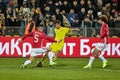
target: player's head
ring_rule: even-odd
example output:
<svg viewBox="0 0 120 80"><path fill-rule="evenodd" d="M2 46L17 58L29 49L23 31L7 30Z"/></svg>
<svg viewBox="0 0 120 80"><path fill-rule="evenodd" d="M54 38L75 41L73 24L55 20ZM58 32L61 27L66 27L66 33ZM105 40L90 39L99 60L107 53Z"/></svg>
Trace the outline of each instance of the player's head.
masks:
<svg viewBox="0 0 120 80"><path fill-rule="evenodd" d="M42 27L37 27L37 30L39 30L43 32L44 28Z"/></svg>
<svg viewBox="0 0 120 80"><path fill-rule="evenodd" d="M57 28L57 29L61 27L60 24L61 26L61 22L58 20L56 20L55 23L55 28Z"/></svg>
<svg viewBox="0 0 120 80"><path fill-rule="evenodd" d="M99 18L98 22L102 23L100 22L104 21L103 22L107 23L108 19L109 18L105 15L101 15Z"/></svg>

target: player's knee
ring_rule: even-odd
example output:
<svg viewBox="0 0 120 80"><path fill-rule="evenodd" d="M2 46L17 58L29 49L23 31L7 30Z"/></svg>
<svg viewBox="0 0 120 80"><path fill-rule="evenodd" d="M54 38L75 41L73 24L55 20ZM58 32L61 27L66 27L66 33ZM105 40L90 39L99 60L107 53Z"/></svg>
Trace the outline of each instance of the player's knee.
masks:
<svg viewBox="0 0 120 80"><path fill-rule="evenodd" d="M93 56L98 56L99 54L99 50L97 50L96 47L92 53Z"/></svg>

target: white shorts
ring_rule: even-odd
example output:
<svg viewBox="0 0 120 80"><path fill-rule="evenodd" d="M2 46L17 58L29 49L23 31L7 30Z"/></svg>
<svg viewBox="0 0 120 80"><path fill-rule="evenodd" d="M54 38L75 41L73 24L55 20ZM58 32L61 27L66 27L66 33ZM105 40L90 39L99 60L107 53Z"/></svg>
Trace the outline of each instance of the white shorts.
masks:
<svg viewBox="0 0 120 80"><path fill-rule="evenodd" d="M103 51L107 46L107 44L98 42L95 46L98 50Z"/></svg>
<svg viewBox="0 0 120 80"><path fill-rule="evenodd" d="M37 56L38 54L42 54L46 52L48 50L41 48L32 48L30 56Z"/></svg>

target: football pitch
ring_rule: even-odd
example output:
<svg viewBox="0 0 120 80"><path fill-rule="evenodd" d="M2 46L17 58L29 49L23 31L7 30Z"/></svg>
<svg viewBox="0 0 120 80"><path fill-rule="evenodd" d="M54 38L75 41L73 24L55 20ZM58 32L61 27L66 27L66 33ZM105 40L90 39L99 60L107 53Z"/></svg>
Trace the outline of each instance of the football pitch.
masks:
<svg viewBox="0 0 120 80"><path fill-rule="evenodd" d="M49 64L48 60L49 59L45 60L44 65L43 67L35 67L38 60L41 60L41 58L36 58L35 61L26 68L24 69L20 69L20 65L26 60L28 59L26 58L0 58L0 80L120 80L120 59L118 58L107 58L108 62L108 66L104 69L100 68L102 67L102 63L101 60L97 59L95 59L95 61L93 63L92 69L83 69L83 65L84 66L88 63L88 59L90 58L58 58L57 60L57 64L55 66L49 67L48 62Z"/></svg>

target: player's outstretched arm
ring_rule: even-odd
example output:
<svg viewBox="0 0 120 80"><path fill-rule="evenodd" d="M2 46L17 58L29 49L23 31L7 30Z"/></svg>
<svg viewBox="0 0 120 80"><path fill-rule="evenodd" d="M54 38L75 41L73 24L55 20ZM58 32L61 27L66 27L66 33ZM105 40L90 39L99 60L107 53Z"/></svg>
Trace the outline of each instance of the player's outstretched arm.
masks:
<svg viewBox="0 0 120 80"><path fill-rule="evenodd" d="M43 38L51 42L55 42L57 41L53 38L49 37L45 34L43 34Z"/></svg>
<svg viewBox="0 0 120 80"><path fill-rule="evenodd" d="M75 31L80 31L80 29L78 28L69 28L70 31L77 30Z"/></svg>

